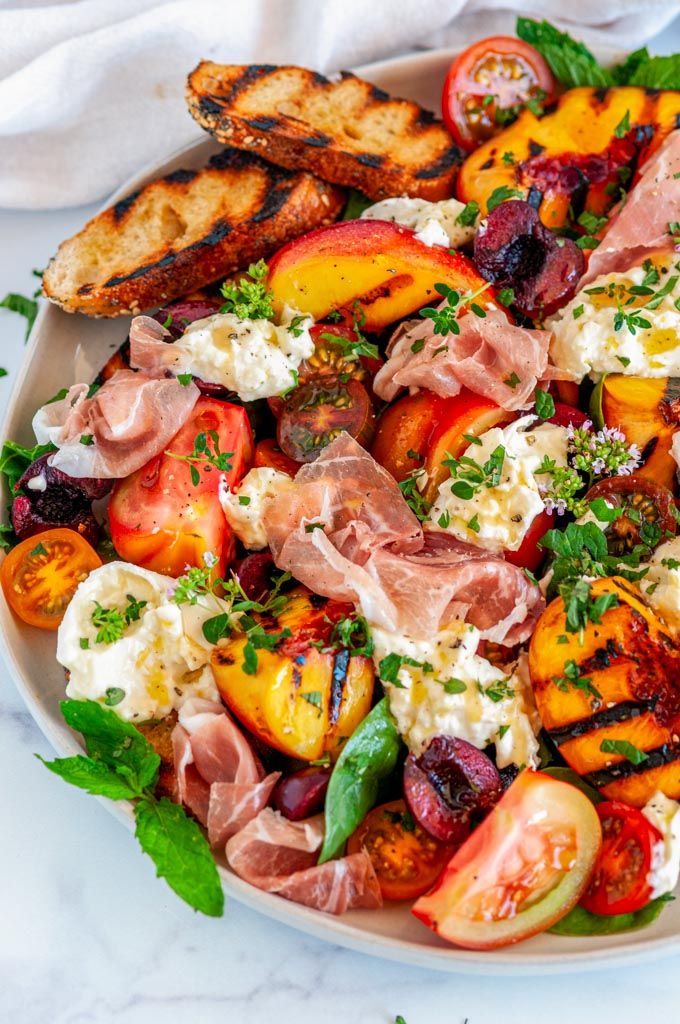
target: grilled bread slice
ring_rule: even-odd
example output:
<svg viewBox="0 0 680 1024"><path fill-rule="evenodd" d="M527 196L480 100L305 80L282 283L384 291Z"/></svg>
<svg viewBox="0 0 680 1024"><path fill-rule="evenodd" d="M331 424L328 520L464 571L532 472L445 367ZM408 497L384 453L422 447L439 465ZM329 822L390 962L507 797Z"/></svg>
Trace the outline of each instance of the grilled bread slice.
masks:
<svg viewBox="0 0 680 1024"><path fill-rule="evenodd" d="M163 304L229 274L269 254L292 238L335 220L345 202L342 191L305 172L289 172L234 149L226 149L200 170L178 170L136 191L92 219L78 234L62 243L43 275L44 294L67 311L107 317L137 313Z"/></svg>
<svg viewBox="0 0 680 1024"><path fill-rule="evenodd" d="M187 90L188 108L197 122L221 142L258 153L282 167L310 169L329 182L355 187L375 200L404 194L434 200L450 197L462 154L441 122L414 102L392 98L372 84L344 71L336 82L312 71L294 66L252 65L221 65L204 61L189 75Z"/></svg>

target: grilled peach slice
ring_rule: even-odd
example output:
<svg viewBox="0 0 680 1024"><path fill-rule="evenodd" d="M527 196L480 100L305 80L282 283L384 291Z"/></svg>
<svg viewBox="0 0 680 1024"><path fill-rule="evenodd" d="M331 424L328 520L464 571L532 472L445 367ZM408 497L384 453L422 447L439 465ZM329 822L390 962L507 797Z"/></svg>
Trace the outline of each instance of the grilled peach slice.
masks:
<svg viewBox="0 0 680 1024"><path fill-rule="evenodd" d="M257 669L251 675L244 671L246 636L236 632L226 645L215 648L212 659L212 669L219 692L232 713L259 739L272 748L304 761L314 761L328 754L334 759L339 753L343 744L370 710L374 679L372 660L330 642L333 623L352 612L352 606L322 599L301 587L291 592L286 606L276 620L263 623L266 633L279 633L288 629L292 635L283 639L273 650L257 649Z"/></svg>
<svg viewBox="0 0 680 1024"><path fill-rule="evenodd" d="M629 444L636 443L643 455L643 463L637 474L646 477L666 486L670 489L674 488L677 466L670 452L673 435L680 423L680 393L677 380L664 378L642 378L620 374L608 374L601 380L593 394L593 413L605 426L621 428Z"/></svg>
<svg viewBox="0 0 680 1024"><path fill-rule="evenodd" d="M650 134L656 146L676 125L676 118L680 111L680 91L649 91L635 86L606 90L584 87L570 90L561 97L554 111L539 118L526 108L511 126L481 146L467 158L459 174L457 192L462 201L478 201L483 214L492 193L500 187L519 191L523 197L530 191L540 203L539 210L543 223L552 228L564 226L571 203L582 209L584 194L586 208L599 216L613 204L623 173L622 168L634 167L638 156L640 164L647 154ZM620 128L629 123L630 131Z"/></svg>
<svg viewBox="0 0 680 1024"><path fill-rule="evenodd" d="M469 259L439 246L428 247L415 238L413 232L390 222L359 220L339 223L309 233L283 247L270 262L268 286L272 293L275 312L280 313L286 304L319 320L338 310L350 310L355 302L360 303L367 331L378 331L431 302L439 303L441 298L435 291L434 284L443 283L462 292L474 291L485 284ZM479 299L482 304L489 293Z"/></svg>
<svg viewBox="0 0 680 1024"><path fill-rule="evenodd" d="M434 501L440 484L450 474L443 462L449 454L458 457L471 444L466 437L478 436L492 427L505 425L515 418L514 414L502 409L495 403L463 388L458 396L443 398L425 390L400 398L383 412L379 420L371 452L375 459L399 481L404 480L412 471L425 468L428 482L424 494L427 500Z"/></svg>
<svg viewBox="0 0 680 1024"><path fill-rule="evenodd" d="M531 679L542 723L570 766L610 799L617 799L642 807L657 788L673 798L680 798L680 746L677 731L680 720L680 654L660 621L644 603L635 587L619 577L595 580L591 585L592 599L604 594L615 594L619 602L604 613L601 624L589 622L582 635L567 631L564 603L560 596L550 603L539 620L531 642L529 660Z"/></svg>

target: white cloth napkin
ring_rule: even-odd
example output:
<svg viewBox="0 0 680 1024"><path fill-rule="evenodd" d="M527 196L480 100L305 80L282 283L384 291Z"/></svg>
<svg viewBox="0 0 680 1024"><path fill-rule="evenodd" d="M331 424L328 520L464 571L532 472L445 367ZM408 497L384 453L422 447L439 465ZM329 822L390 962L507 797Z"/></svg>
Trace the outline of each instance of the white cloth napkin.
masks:
<svg viewBox="0 0 680 1024"><path fill-rule="evenodd" d="M518 8L512 0L74 0L55 4L47 0L0 0L0 207L45 208L75 205L103 197L148 161L156 161L201 134L184 107L183 94L186 75L202 57L222 62L299 63L329 72L421 47L459 46L493 32L511 33ZM523 0L521 12L553 20L588 42L628 47L637 46L662 29L680 10L680 0L555 0Z"/></svg>

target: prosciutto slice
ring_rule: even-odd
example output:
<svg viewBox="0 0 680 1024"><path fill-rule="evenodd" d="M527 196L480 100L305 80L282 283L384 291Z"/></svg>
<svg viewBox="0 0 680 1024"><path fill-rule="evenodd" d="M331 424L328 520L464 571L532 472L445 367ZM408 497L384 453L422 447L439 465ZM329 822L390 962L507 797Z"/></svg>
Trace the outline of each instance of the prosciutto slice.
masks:
<svg viewBox="0 0 680 1024"><path fill-rule="evenodd" d="M454 397L465 387L509 410L524 408L530 402L537 383L547 375L550 332L530 329L510 324L501 310L489 310L483 319L469 312L459 319L460 334L435 335L433 322L429 319L414 321L397 331L390 342L387 361L378 372L374 381L374 390L382 398L390 402L403 387L425 388L443 397Z"/></svg>
<svg viewBox="0 0 680 1024"><path fill-rule="evenodd" d="M324 450L316 461L300 469L290 489L266 503L263 521L275 563L320 595L356 603L369 622L393 632L403 632L414 638L427 637L454 619L464 619L480 628L483 638L511 645L527 638L545 604L538 590L518 568L482 548L460 542L441 532L425 532L407 505L394 479L350 436L343 433ZM305 529L312 522L323 524L323 529Z"/></svg>
<svg viewBox="0 0 680 1024"><path fill-rule="evenodd" d="M115 372L92 397L88 397L88 384L74 384L63 399L43 406L34 416L33 427L38 443L53 443L59 450L51 456L50 464L75 478L90 477L108 479L123 478L134 472L164 450L188 418L200 394L193 382L184 387L174 378L159 378L125 369Z"/></svg>
<svg viewBox="0 0 680 1024"><path fill-rule="evenodd" d="M187 701L179 711L179 722L172 735L178 797L207 829L209 841L214 848L221 847L265 807L281 773L275 771L266 776L250 745L221 704L194 698Z"/></svg>
<svg viewBox="0 0 680 1024"><path fill-rule="evenodd" d="M680 130L672 131L661 146L642 167L641 175L616 215L612 217L600 243L590 257L586 272L580 283L581 288L601 275L616 272L622 272L642 263L645 258L659 251L673 252L673 247L668 231L669 222L677 220L680 204Z"/></svg>
<svg viewBox="0 0 680 1024"><path fill-rule="evenodd" d="M164 339L171 339L170 332L153 318L146 316L136 316L131 323L129 336L130 346L130 363L132 367L157 376L162 376L165 372L176 364L177 356L174 346Z"/></svg>
<svg viewBox="0 0 680 1024"><path fill-rule="evenodd" d="M368 854L364 851L318 865L316 861L323 838L323 815L297 822L289 821L270 808L265 808L226 844L227 861L237 875L255 887L327 913L340 914L351 908L379 908L382 904L380 889Z"/></svg>

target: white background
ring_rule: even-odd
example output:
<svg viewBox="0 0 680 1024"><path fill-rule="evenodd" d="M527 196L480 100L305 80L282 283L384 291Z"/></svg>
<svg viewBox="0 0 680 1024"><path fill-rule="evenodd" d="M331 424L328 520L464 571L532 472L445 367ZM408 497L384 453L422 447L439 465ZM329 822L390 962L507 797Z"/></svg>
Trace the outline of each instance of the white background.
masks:
<svg viewBox="0 0 680 1024"><path fill-rule="evenodd" d="M667 958L655 964L579 975L514 979L444 975L368 958L310 939L230 902L222 921L198 919L155 880L151 863L139 853L132 838L97 802L69 788L47 772L32 754L52 754L17 694L4 665L0 666L0 1024L273 1024L392 1024L397 1013L413 1024L529 1024L532 1020L563 1024L609 1020L621 1024L680 1019L680 958ZM36 285L30 268L43 267L61 239L78 229L94 207L40 214L0 212L0 298L9 290L31 295ZM22 355L24 328L21 318L0 309L0 364L11 372L0 383L0 407L4 409ZM658 52L680 52L680 18L650 47ZM64 383L54 367L54 391Z"/></svg>

